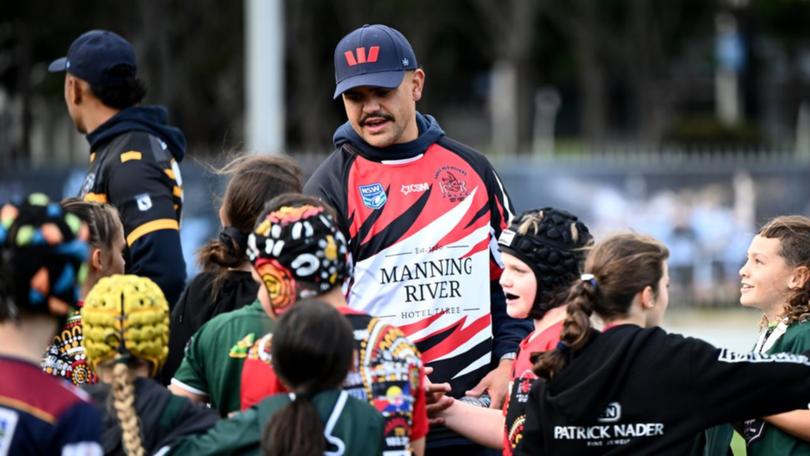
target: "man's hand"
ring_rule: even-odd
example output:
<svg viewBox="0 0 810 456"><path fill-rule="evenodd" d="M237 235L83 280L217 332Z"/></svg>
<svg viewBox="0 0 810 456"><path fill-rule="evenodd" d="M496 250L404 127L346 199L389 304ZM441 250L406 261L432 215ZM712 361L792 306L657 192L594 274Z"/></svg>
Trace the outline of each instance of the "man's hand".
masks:
<svg viewBox="0 0 810 456"><path fill-rule="evenodd" d="M451 391L450 383L441 383L435 384L431 382L427 376L433 372L433 368L429 367L425 367L425 378L423 383L425 390L426 408L429 420L429 425L444 425L444 418L439 414L452 405L454 398L445 395Z"/></svg>
<svg viewBox="0 0 810 456"><path fill-rule="evenodd" d="M513 360L501 360L498 366L486 375L473 389L466 391L466 396L480 397L484 392L488 393L491 399L490 408L497 409L501 409L506 396L508 393L508 388L511 377L512 366Z"/></svg>

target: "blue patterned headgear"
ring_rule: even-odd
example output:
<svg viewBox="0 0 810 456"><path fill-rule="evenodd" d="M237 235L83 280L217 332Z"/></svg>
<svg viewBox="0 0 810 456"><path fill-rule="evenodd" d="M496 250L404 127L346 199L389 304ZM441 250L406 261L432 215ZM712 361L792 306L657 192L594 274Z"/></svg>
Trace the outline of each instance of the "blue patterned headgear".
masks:
<svg viewBox="0 0 810 456"><path fill-rule="evenodd" d="M6 204L0 208L0 319L17 318L21 311L49 314L58 317L63 317L76 308L79 297L79 289L86 275L86 262L88 255L88 226L75 215L64 212L58 203L49 201L46 195L35 192L20 202Z"/></svg>

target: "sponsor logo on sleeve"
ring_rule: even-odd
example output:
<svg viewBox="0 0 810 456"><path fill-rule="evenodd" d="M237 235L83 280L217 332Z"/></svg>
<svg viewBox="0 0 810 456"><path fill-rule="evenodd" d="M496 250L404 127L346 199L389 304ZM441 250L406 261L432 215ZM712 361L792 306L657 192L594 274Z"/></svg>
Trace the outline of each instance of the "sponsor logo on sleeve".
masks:
<svg viewBox="0 0 810 456"><path fill-rule="evenodd" d="M90 193L95 183L96 176L95 172L90 172L85 178L79 195L82 199L87 193Z"/></svg>
<svg viewBox="0 0 810 456"><path fill-rule="evenodd" d="M150 195L146 193L135 196L136 200L138 209L143 212L147 211L152 208L153 204Z"/></svg>

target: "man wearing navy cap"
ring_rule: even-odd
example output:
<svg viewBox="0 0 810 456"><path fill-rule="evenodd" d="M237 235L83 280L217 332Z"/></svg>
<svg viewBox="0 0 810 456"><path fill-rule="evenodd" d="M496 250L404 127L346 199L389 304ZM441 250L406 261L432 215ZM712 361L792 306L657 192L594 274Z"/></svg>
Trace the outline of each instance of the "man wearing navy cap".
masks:
<svg viewBox="0 0 810 456"><path fill-rule="evenodd" d="M398 31L384 25L364 25L345 36L337 45L334 55L336 86L333 98L342 97L348 121L337 129L333 138L336 149L305 185L305 192L321 197L338 211L342 228L348 236L355 270L349 285L349 305L398 326L421 348L423 359L433 369L432 382L450 382L453 397L480 396L494 408L499 408L507 391L512 361L519 343L531 330L530 323L508 318L503 293L497 282L502 266L496 240L513 214L512 204L497 174L482 154L446 136L434 117L417 112L415 103L421 99L426 78L407 39ZM475 454L470 442L444 428L430 429L427 448L453 455L452 445L461 454Z"/></svg>
<svg viewBox="0 0 810 456"><path fill-rule="evenodd" d="M160 106L138 106L147 91L137 76L137 65L134 49L124 38L110 31L92 30L81 35L71 44L66 57L55 60L48 66L51 72L65 72L64 96L69 114L79 132L85 134L90 145L90 168L79 194L85 200L112 204L117 208L123 221L128 249L127 273L148 277L159 285L170 303L175 303L184 286L186 276L179 235L179 223L183 200L182 181L178 164L184 156L186 141L180 129L167 125L167 110Z"/></svg>

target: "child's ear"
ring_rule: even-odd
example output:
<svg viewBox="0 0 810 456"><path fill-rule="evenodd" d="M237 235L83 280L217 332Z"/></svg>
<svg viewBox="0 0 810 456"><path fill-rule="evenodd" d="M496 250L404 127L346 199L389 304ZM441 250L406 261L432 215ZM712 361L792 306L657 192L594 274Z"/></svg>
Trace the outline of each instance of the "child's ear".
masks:
<svg viewBox="0 0 810 456"><path fill-rule="evenodd" d="M103 257L101 249L93 247L91 251L90 259L89 264L92 270L96 271L100 271L103 266Z"/></svg>
<svg viewBox="0 0 810 456"><path fill-rule="evenodd" d="M788 286L792 289L797 289L802 288L810 277L810 269L806 266L799 266L794 269L789 279Z"/></svg>
<svg viewBox="0 0 810 456"><path fill-rule="evenodd" d="M647 286L640 292L639 292L642 309L646 310L652 308L655 302L655 294L651 286Z"/></svg>

